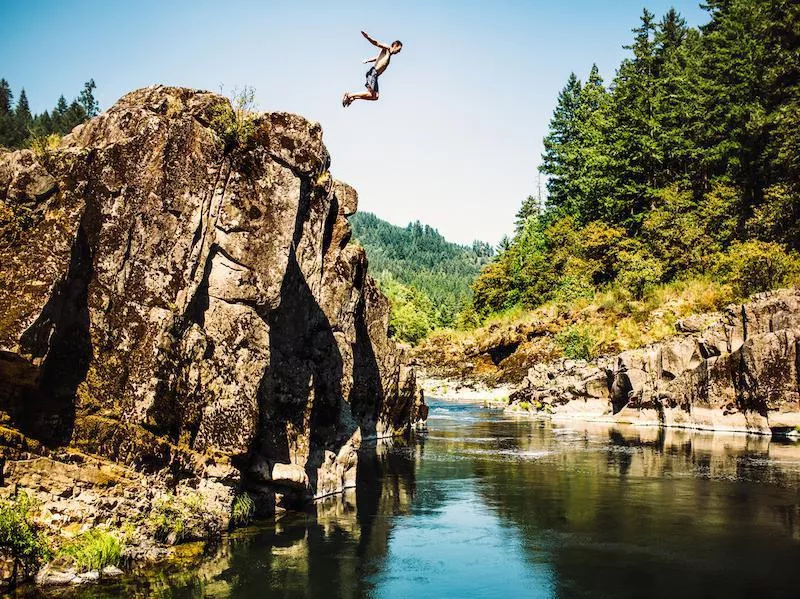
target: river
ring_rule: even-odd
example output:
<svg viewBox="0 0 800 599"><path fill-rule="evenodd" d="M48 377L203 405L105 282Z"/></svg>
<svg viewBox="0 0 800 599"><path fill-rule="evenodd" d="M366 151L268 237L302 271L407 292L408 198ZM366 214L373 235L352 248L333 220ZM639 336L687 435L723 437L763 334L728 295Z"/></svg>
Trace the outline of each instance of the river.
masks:
<svg viewBox="0 0 800 599"><path fill-rule="evenodd" d="M308 513L287 515L272 523L237 532L224 544L124 580L81 589L77 597L372 597L376 598L499 597L666 597L800 597L800 446L754 436L698 433L674 429L628 428L522 419L476 404L432 401L428 430L403 443L362 449L358 490L320 503Z"/></svg>

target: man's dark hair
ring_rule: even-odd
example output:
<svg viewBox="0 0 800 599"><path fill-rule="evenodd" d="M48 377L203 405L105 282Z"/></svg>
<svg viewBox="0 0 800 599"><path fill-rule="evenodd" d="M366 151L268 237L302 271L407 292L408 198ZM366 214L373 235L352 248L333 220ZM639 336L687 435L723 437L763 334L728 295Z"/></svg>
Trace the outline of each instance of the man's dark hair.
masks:
<svg viewBox="0 0 800 599"><path fill-rule="evenodd" d="M393 45L397 45L401 47L403 46L402 42L400 40L396 40L391 44Z"/></svg>

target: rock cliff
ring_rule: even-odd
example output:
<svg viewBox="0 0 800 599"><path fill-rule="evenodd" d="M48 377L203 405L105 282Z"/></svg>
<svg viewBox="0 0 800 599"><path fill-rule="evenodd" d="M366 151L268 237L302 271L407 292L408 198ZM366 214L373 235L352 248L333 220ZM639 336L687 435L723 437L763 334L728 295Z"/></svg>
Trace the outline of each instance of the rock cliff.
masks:
<svg viewBox="0 0 800 599"><path fill-rule="evenodd" d="M721 313L687 318L676 323L679 334L662 342L591 362L564 360L533 366L520 388L510 398L512 408L587 419L762 433L794 431L800 424L800 289L761 293L746 304L730 306Z"/></svg>
<svg viewBox="0 0 800 599"><path fill-rule="evenodd" d="M426 412L413 375L387 335L389 304L369 276L364 250L351 244L347 217L356 211L356 191L331 177L320 125L288 113L267 113L248 117L249 135L232 144L215 125L219 115L233 115L227 100L213 93L158 86L131 92L105 113L72 131L54 150L0 152L0 440L4 456L3 485L24 487L40 497L47 520L57 526L115 521L147 513L152 502L164 494L199 493L219 526L227 525L234 496L245 489L265 513L297 500L338 492L354 483L360 440L401 434Z"/></svg>

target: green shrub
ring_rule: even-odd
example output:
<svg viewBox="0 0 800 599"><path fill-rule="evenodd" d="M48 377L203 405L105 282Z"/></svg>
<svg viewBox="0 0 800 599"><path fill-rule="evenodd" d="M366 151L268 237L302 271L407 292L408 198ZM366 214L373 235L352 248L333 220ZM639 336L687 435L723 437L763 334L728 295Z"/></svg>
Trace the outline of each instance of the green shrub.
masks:
<svg viewBox="0 0 800 599"><path fill-rule="evenodd" d="M568 304L575 302L577 300L590 298L595 295L595 290L592 284L583 278L576 276L568 276L561 279L555 291L554 300L559 303Z"/></svg>
<svg viewBox="0 0 800 599"><path fill-rule="evenodd" d="M93 528L81 534L61 549L59 554L75 565L79 571L87 571L94 570L101 571L106 567L119 565L124 545L120 537L106 529L100 528Z"/></svg>
<svg viewBox="0 0 800 599"><path fill-rule="evenodd" d="M50 555L50 550L40 530L31 520L31 513L35 506L34 502L26 493L20 493L13 498L0 500L0 549L6 551L13 560L13 566L12 585L15 581L20 565L26 576L34 572L42 562L48 559Z"/></svg>
<svg viewBox="0 0 800 599"><path fill-rule="evenodd" d="M186 525L185 520L185 507L181 501L172 494L168 494L159 498L153 502L150 514L148 519L148 523L156 539L163 542L171 538L175 542L180 542L184 537Z"/></svg>
<svg viewBox="0 0 800 599"><path fill-rule="evenodd" d="M249 494L243 492L236 496L232 505L231 522L234 526L245 526L251 521L255 510L255 505Z"/></svg>
<svg viewBox="0 0 800 599"><path fill-rule="evenodd" d="M172 544L191 539L201 538L214 535L219 533L219 519L205 507L202 496L197 493L189 493L179 496L168 493L154 500L147 522L148 527L156 540Z"/></svg>
<svg viewBox="0 0 800 599"><path fill-rule="evenodd" d="M555 338L556 343L562 350L567 358L589 360L594 357L594 351L597 344L595 337L588 327L577 325L566 328L557 334Z"/></svg>
<svg viewBox="0 0 800 599"><path fill-rule="evenodd" d="M779 287L786 284L800 272L800 259L795 252L788 252L778 243L752 240L742 243L733 243L726 254L718 259L715 271L717 278L732 285L735 293L741 297L746 297L754 293Z"/></svg>
<svg viewBox="0 0 800 599"><path fill-rule="evenodd" d="M26 142L28 146L34 153L39 158L47 159L55 149L57 149L61 140L61 136L57 133L53 133L47 134L36 131L32 131L30 136Z"/></svg>
<svg viewBox="0 0 800 599"><path fill-rule="evenodd" d="M252 87L246 86L240 90L234 89L230 103L221 102L212 108L211 128L223 139L227 148L236 147L247 147L255 133L255 91Z"/></svg>
<svg viewBox="0 0 800 599"><path fill-rule="evenodd" d="M630 291L635 299L641 299L649 288L661 282L664 272L663 267L659 261L646 255L645 251L641 250L634 251L621 251L619 255L620 270L616 280L618 284Z"/></svg>

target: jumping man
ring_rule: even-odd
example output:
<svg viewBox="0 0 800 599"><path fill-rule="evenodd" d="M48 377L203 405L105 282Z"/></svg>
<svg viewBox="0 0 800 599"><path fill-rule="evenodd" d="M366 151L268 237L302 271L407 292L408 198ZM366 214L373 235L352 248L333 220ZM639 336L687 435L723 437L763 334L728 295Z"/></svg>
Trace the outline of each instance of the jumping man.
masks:
<svg viewBox="0 0 800 599"><path fill-rule="evenodd" d="M359 93L345 93L342 102L343 106L347 107L356 99L375 101L379 99L379 93L378 78L387 68L391 60L391 56L400 52L403 44L399 41L394 41L390 46L377 41L369 36L366 32L361 31L361 34L371 43L380 49L379 55L363 61L364 64L371 63L375 63L366 74L366 87L368 91Z"/></svg>

